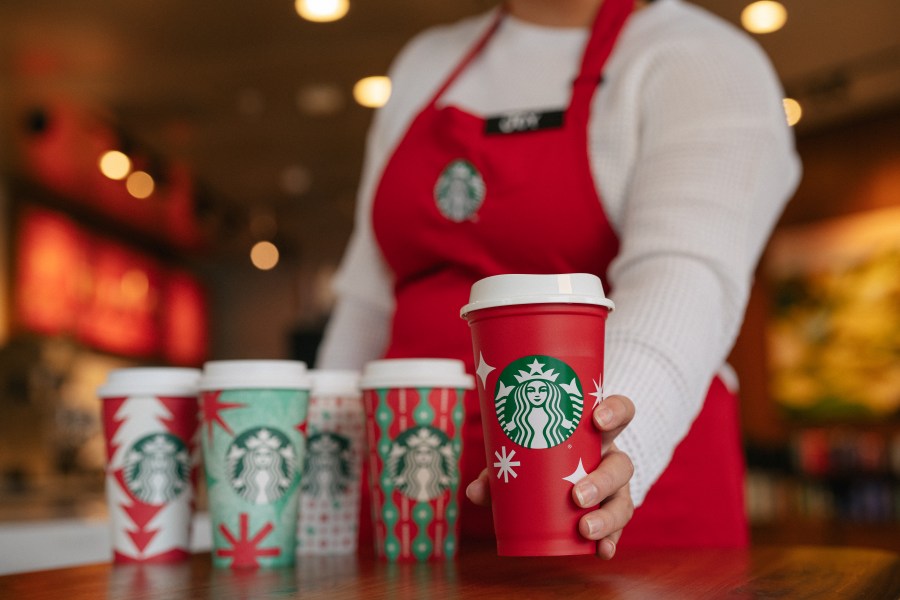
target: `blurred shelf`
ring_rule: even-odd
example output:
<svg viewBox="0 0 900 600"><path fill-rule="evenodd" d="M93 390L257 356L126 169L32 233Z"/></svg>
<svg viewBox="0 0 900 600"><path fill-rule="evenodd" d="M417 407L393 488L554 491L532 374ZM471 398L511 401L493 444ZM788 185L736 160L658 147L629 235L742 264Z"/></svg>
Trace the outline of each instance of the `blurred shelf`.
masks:
<svg viewBox="0 0 900 600"><path fill-rule="evenodd" d="M751 542L756 545L805 545L846 546L876 548L900 552L900 523L861 523L834 519L818 520L795 518L767 524L756 524L751 527Z"/></svg>

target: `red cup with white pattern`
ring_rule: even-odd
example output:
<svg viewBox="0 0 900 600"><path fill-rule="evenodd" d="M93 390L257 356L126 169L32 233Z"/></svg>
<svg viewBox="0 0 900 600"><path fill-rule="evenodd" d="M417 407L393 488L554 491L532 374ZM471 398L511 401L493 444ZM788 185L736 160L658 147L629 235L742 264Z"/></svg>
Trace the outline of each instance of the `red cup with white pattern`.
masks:
<svg viewBox="0 0 900 600"><path fill-rule="evenodd" d="M147 368L114 369L97 392L102 401L102 418L107 449L106 488L114 563L150 563L179 561L189 557L195 483L199 463L197 442L198 418L197 386L200 376L200 370L185 368Z"/></svg>
<svg viewBox="0 0 900 600"><path fill-rule="evenodd" d="M572 498L572 486L599 465L601 458L601 437L591 418L592 410L602 399L605 322L614 304L605 296L600 279L590 273L542 275L514 274L490 277L474 283L469 302L460 312L470 325L476 369L476 386L479 394L498 554L506 556L527 556L595 554L597 543L580 536L577 525L582 515L594 509L578 507Z"/></svg>

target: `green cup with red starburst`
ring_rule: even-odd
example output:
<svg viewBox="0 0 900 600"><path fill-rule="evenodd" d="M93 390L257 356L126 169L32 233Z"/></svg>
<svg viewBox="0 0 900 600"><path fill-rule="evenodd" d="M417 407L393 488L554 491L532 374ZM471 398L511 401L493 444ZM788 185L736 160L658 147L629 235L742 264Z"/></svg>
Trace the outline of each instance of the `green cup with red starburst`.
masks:
<svg viewBox="0 0 900 600"><path fill-rule="evenodd" d="M277 360L227 360L206 362L200 384L201 432L212 532L212 558L214 566L224 568L267 568L293 565L295 559L301 473L306 446L306 423L310 384L306 365L300 361Z"/></svg>

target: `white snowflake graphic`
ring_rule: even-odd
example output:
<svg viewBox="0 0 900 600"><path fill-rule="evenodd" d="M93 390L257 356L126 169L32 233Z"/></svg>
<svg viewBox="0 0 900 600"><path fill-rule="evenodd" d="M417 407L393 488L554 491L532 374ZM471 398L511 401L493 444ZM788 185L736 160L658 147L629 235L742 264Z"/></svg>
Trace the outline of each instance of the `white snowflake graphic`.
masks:
<svg viewBox="0 0 900 600"><path fill-rule="evenodd" d="M495 451L494 453L498 460L499 461L492 463L494 467L498 468L497 476L498 480L502 476L504 480L504 483L508 483L510 474L514 479L518 476L513 467L521 467L521 462L512 460L517 452L513 450L508 454L505 446L503 446L500 452Z"/></svg>

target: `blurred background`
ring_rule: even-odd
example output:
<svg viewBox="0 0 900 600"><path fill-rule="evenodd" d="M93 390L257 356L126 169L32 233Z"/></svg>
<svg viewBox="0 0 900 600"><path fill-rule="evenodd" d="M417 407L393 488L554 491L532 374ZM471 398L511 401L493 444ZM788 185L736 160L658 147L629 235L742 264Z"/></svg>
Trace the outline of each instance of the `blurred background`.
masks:
<svg viewBox="0 0 900 600"><path fill-rule="evenodd" d="M373 110L389 96L388 65L405 41L424 27L488 10L490 0L460 0L450 3L397 0L271 0L235 2L4 0L0 5L0 523L103 518L103 445L95 390L112 367L147 365L201 365L204 360L246 357L312 359L333 302L330 282L351 230L364 141ZM786 118L793 124L804 164L805 178L780 221L759 269L744 328L731 358L742 386L748 505L756 543L852 544L900 549L900 3L893 0L755 2L756 17L745 0L694 0L736 26L749 28L772 59L785 87Z"/></svg>

